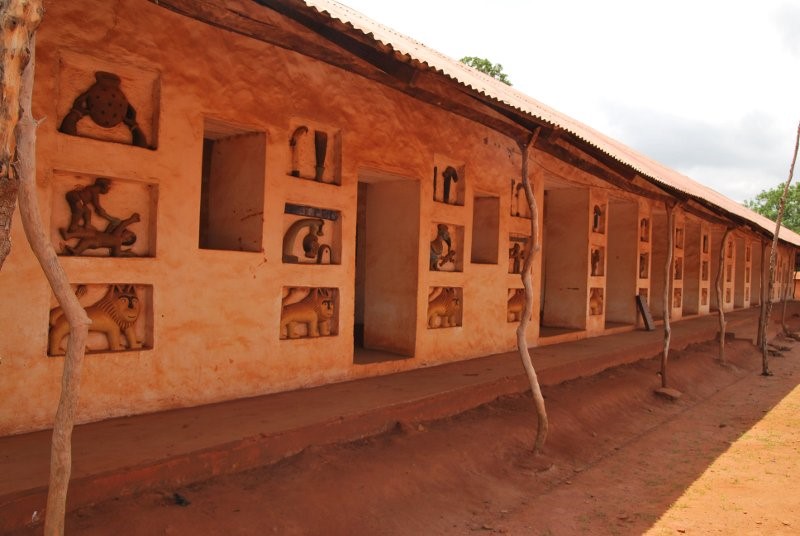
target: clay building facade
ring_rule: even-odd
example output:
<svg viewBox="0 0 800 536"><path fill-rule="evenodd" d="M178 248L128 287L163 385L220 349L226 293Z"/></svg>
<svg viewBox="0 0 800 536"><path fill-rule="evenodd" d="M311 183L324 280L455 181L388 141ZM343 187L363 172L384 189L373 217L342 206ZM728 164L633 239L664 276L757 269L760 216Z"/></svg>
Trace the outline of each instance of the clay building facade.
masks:
<svg viewBox="0 0 800 536"><path fill-rule="evenodd" d="M663 317L665 278L670 278L669 308L673 319L710 313L718 307L713 278L722 269L724 311L760 304L770 222L715 195L708 200L697 183L659 183L672 175L651 176L631 162L575 134L575 122L544 107L541 117L509 104L498 84L440 57L439 61L492 90L477 89L438 69L339 20L357 16L328 2L209 2L125 0L114 4L79 0L50 3L37 37L34 117L47 117L37 136L37 179L44 221L71 283L94 320L83 374L79 422L229 400L401 371L513 350L522 300L520 271L531 236L531 217L521 180L523 142L534 138L528 173L538 205L541 248L533 263L534 313L527 340L535 346L642 328L635 296L645 297L654 318ZM16 221L13 252L0 274L1 391L13 403L0 408L0 436L50 427L58 398L65 338L64 320ZM782 230L777 297L793 282L789 274L800 237ZM669 233L674 240L672 269L665 270ZM722 258L719 245L726 227L734 228ZM675 227L668 229L667 206L674 205Z"/></svg>

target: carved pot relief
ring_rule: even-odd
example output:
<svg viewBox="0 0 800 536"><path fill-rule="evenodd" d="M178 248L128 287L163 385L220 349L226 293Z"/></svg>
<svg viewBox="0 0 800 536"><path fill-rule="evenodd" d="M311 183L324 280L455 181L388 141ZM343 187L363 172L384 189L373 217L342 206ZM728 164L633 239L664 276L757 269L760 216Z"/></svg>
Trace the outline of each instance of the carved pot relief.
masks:
<svg viewBox="0 0 800 536"><path fill-rule="evenodd" d="M601 288L591 288L589 298L589 311L592 316L602 315L604 310L604 290Z"/></svg>
<svg viewBox="0 0 800 536"><path fill-rule="evenodd" d="M434 164L432 172L433 196L434 201L455 205L464 206L466 188L465 185L465 165L443 156L435 155L434 160Z"/></svg>
<svg viewBox="0 0 800 536"><path fill-rule="evenodd" d="M87 353L94 353L152 348L152 327L151 300L152 286L116 283L107 285L74 285L74 290L91 321L87 343ZM49 314L48 355L53 356L64 355L70 328L61 308L53 299L54 306Z"/></svg>
<svg viewBox="0 0 800 536"><path fill-rule="evenodd" d="M282 261L286 263L307 264L339 264L341 247L341 216L339 211L294 204L286 203L284 215L284 230L282 254Z"/></svg>
<svg viewBox="0 0 800 536"><path fill-rule="evenodd" d="M156 71L120 65L112 59L106 61L69 52L62 52L60 60L59 85L57 93L58 130L64 134L126 144L155 150L157 144L155 138L157 131L159 76Z"/></svg>
<svg viewBox="0 0 800 536"><path fill-rule="evenodd" d="M507 321L510 323L520 321L524 309L525 301L525 289L508 289L507 308Z"/></svg>
<svg viewBox="0 0 800 536"><path fill-rule="evenodd" d="M434 271L461 272L463 268L462 256L463 252L463 227L441 223L434 223L431 227L431 233L429 265L429 270Z"/></svg>
<svg viewBox="0 0 800 536"><path fill-rule="evenodd" d="M290 157L290 166L289 175L318 182L341 185L341 132L336 128L314 125L307 121L301 122L295 121L290 133L288 142Z"/></svg>
<svg viewBox="0 0 800 536"><path fill-rule="evenodd" d="M158 190L156 185L126 180L92 176L60 171L55 171L53 177L52 212L50 230L52 242L57 252L61 255L128 257L139 256L155 256L155 219Z"/></svg>
<svg viewBox="0 0 800 536"><path fill-rule="evenodd" d="M509 238L508 259L508 274L520 274L524 265L526 249L527 251L529 236L511 234Z"/></svg>
<svg viewBox="0 0 800 536"><path fill-rule="evenodd" d="M284 287L283 291L280 327L280 339L314 338L324 336L332 336L338 334L338 289L334 288L300 287Z"/></svg>
<svg viewBox="0 0 800 536"><path fill-rule="evenodd" d="M451 287L431 287L428 298L427 324L430 329L444 328L461 326L462 312L462 289Z"/></svg>

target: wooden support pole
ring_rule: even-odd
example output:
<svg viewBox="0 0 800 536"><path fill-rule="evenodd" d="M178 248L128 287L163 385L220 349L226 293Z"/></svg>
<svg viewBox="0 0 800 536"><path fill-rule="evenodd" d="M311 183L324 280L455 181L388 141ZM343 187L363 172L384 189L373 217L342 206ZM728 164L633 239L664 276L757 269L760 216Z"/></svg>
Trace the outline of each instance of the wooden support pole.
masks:
<svg viewBox="0 0 800 536"><path fill-rule="evenodd" d="M539 222L538 208L528 174L529 162L529 153L532 149L541 130L537 130L527 145L519 145L522 152L522 181L531 216L531 237L529 241L530 245L525 256L521 276L525 294L525 304L516 333L518 350L530 383L538 420L537 431L533 454L539 454L543 449L548 432L549 426L544 400L528 347L526 335L527 327L532 317L533 303L533 290L531 276L531 270L534 257L540 249L538 228Z"/></svg>
<svg viewBox="0 0 800 536"><path fill-rule="evenodd" d="M726 324L724 312L723 283L723 275L725 271L725 253L728 237L732 230L730 227L726 227L721 240L719 258L719 266L715 281L715 288L717 296L719 327L719 360L725 364L725 358L724 354L725 348L725 344Z"/></svg>
<svg viewBox="0 0 800 536"><path fill-rule="evenodd" d="M665 203L667 214L667 253L665 265L665 277L663 295L664 342L664 345L661 362L661 388L665 390L668 386L667 368L669 349L671 337L671 330L670 321L672 306L671 294L672 282L672 271L674 240L674 228L675 222L674 205L669 203Z"/></svg>

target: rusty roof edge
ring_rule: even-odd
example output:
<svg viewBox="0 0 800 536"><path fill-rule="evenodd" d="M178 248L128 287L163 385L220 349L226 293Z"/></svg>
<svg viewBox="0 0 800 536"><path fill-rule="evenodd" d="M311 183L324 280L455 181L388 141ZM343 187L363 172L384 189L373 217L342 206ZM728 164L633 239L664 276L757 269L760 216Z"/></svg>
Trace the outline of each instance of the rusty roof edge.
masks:
<svg viewBox="0 0 800 536"><path fill-rule="evenodd" d="M677 192L712 205L730 219L741 219L757 226L771 238L775 233L775 222L728 198L722 194L636 151L624 144L571 117L561 113L526 94L462 63L355 10L334 0L301 0L302 4L333 21L338 21L376 43L380 43L406 58L411 63L415 63L454 81L460 85L534 119L556 126L597 150L611 159L628 167L656 186L673 195ZM800 235L781 225L779 240L800 248ZM682 188L679 182L687 182Z"/></svg>

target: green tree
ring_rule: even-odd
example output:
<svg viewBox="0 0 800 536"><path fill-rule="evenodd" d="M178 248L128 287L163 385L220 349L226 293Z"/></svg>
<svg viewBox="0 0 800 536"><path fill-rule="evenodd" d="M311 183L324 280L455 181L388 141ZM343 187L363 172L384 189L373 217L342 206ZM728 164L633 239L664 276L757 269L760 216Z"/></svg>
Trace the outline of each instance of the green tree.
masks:
<svg viewBox="0 0 800 536"><path fill-rule="evenodd" d="M751 199L744 201L744 205L752 210L769 218L775 222L778 215L778 210L781 197L783 193L784 183L782 183L773 188L764 190ZM787 196L785 208L782 221L782 225L796 232L800 233L800 183L796 183L790 186Z"/></svg>
<svg viewBox="0 0 800 536"><path fill-rule="evenodd" d="M503 67L500 63L495 64L485 58L469 56L465 56L460 59L460 62L465 64L478 70L510 86L512 85L507 74L503 72Z"/></svg>

